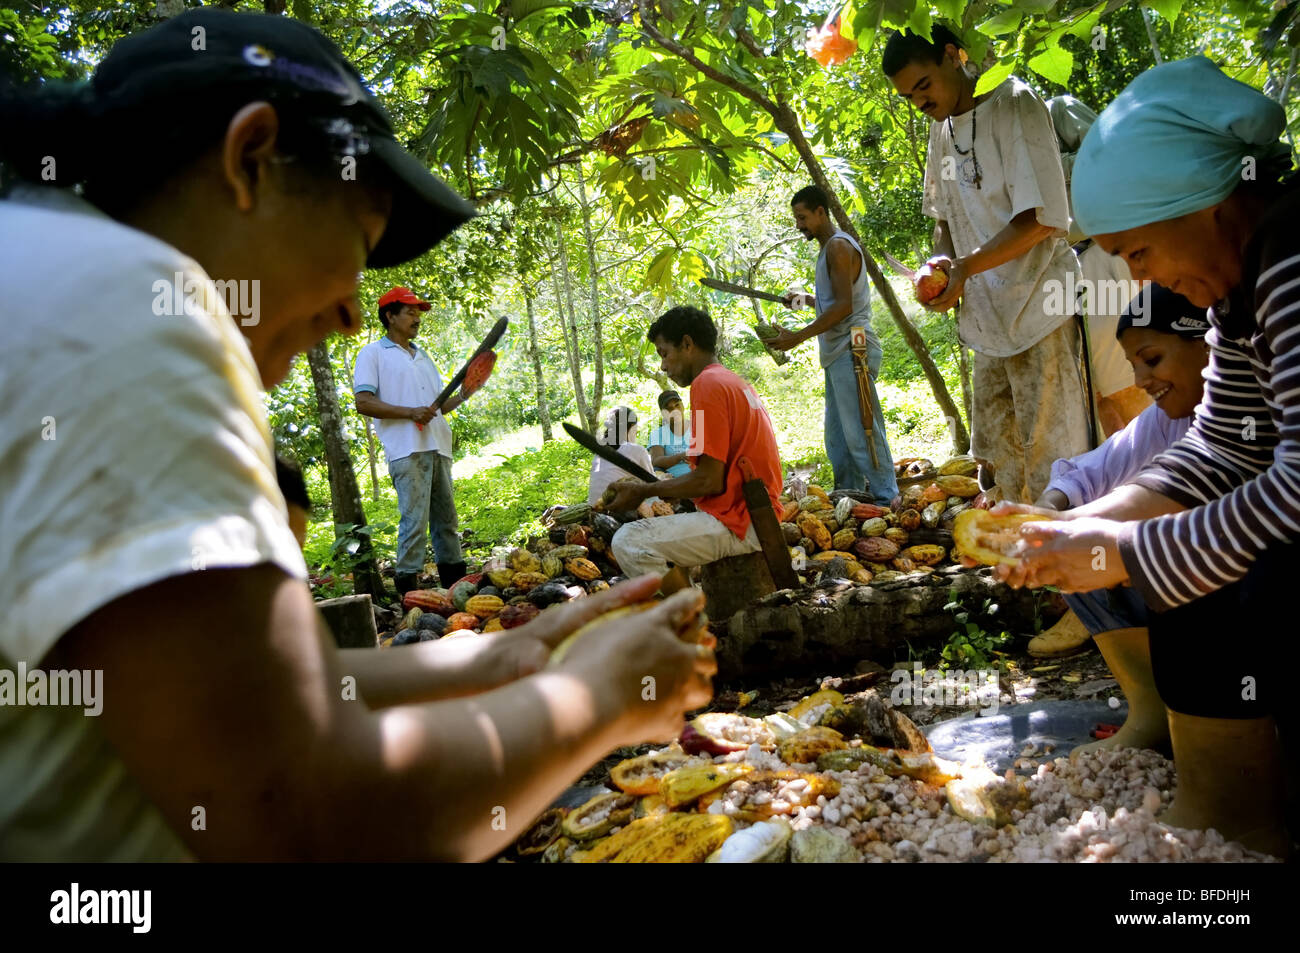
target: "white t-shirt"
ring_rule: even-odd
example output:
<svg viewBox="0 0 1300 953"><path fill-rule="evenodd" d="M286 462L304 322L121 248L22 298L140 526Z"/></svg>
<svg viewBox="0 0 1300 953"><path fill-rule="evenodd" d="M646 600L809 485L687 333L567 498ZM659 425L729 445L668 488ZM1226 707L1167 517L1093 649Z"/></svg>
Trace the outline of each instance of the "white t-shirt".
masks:
<svg viewBox="0 0 1300 953"><path fill-rule="evenodd" d="M593 457L589 486L588 502L593 505L598 502L605 489L616 480L630 475L625 471L600 457ZM648 471L653 472L653 466L648 449L632 442L625 442L617 448L618 452L644 467Z"/></svg>
<svg viewBox="0 0 1300 953"><path fill-rule="evenodd" d="M259 374L239 327L200 265L165 243L107 218L72 193L28 187L0 204L0 482L0 607L0 670L37 669L60 637L79 621L116 598L172 576L201 569L274 563L295 578L306 579L306 564L287 523L287 508L278 487ZM186 858L189 854L129 775L123 762L82 707L23 707L0 703L0 860L162 860ZM178 278L195 293L172 294ZM183 619L175 636L188 637ZM102 686L110 705L113 685Z"/></svg>
<svg viewBox="0 0 1300 953"><path fill-rule="evenodd" d="M357 357L354 369L354 393L365 391L376 395L379 400L398 406L410 407L431 405L444 388L442 378L425 351L412 342L413 355L386 336L363 347ZM421 430L413 420L375 418L376 431L383 445L388 464L417 452L435 451L450 459L452 455L452 434L446 418L439 411Z"/></svg>
<svg viewBox="0 0 1300 953"><path fill-rule="evenodd" d="M982 102L965 114L951 117L952 135L947 121L931 123L923 190L923 212L933 219L946 221L958 257L986 244L1018 214L1032 207L1040 224L1050 226L1056 233L1023 255L966 280L958 328L963 341L974 350L993 357L1007 357L1029 349L1074 315L1060 306L1079 285L1078 263L1065 238L1071 220L1057 140L1047 107L1031 88L1016 77L1008 77ZM973 159L977 159L982 179L976 188ZM973 125L978 138L971 155Z"/></svg>

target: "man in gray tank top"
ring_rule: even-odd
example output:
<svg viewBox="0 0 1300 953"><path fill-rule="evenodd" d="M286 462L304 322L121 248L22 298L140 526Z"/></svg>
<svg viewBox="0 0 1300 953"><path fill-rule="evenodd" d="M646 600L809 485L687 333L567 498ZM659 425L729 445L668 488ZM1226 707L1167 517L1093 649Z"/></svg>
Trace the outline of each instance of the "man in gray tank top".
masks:
<svg viewBox="0 0 1300 953"><path fill-rule="evenodd" d="M898 492L891 453L887 443L884 418L874 383L884 352L871 326L869 281L860 247L850 235L836 227L829 214L826 195L818 186L808 186L795 194L791 202L797 229L809 240L816 238L821 247L816 266L816 321L797 331L786 331L767 344L786 351L813 337L818 337L819 359L825 378L825 408L824 429L826 452L833 469L835 489L867 490L881 505L887 505ZM875 451L874 461L860 413L857 382L850 345L850 331L857 325L866 332ZM793 307L793 296L788 296L787 304Z"/></svg>

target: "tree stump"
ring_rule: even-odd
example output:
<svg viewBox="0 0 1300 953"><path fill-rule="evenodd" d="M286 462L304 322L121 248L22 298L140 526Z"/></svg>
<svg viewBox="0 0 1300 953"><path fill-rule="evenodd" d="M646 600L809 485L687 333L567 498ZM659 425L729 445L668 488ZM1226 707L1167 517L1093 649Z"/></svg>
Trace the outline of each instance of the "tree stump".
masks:
<svg viewBox="0 0 1300 953"><path fill-rule="evenodd" d="M320 601L316 605L333 636L339 648L373 648L377 646L378 638L370 594L361 594Z"/></svg>
<svg viewBox="0 0 1300 953"><path fill-rule="evenodd" d="M701 585L706 597L706 612L711 620L722 621L747 608L756 600L775 591L775 587L765 560L761 551L723 559L701 566Z"/></svg>

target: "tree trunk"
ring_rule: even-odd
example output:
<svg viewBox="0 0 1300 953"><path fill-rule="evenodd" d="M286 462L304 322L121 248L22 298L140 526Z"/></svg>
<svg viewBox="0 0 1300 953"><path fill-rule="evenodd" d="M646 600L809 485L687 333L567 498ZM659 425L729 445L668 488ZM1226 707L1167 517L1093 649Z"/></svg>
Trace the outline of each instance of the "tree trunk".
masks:
<svg viewBox="0 0 1300 953"><path fill-rule="evenodd" d="M922 337L904 313L894 292L844 210L820 163L803 133L797 117L784 101L778 101L778 109L774 116L775 125L788 137L803 161L814 181L827 195L831 213L840 228L852 236L862 249L864 265L876 289L925 373L941 411L952 420L951 430L955 452L964 453L969 450L970 440L966 426Z"/></svg>
<svg viewBox="0 0 1300 953"><path fill-rule="evenodd" d="M960 375L964 408L966 413L966 421L972 420L973 410L972 398L970 357L966 346L959 341L958 346Z"/></svg>
<svg viewBox="0 0 1300 953"><path fill-rule="evenodd" d="M371 479L371 491L372 501L379 502L376 450L376 438L371 418L361 415L366 431L367 453L369 471ZM349 379L353 378L353 364L345 342L342 354L346 371Z"/></svg>
<svg viewBox="0 0 1300 953"><path fill-rule="evenodd" d="M595 379L591 405L594 414L599 415L604 392L604 370L602 328L599 305L598 271L596 262L595 247L590 221L590 207L587 196L582 168L579 162L577 173L579 201L581 206L583 231L588 261L590 293L590 309L595 365ZM590 419L592 431L596 426L597 422L594 416Z"/></svg>
<svg viewBox="0 0 1300 953"><path fill-rule="evenodd" d="M567 324L566 340L571 344L569 351L569 362L575 390L575 398L582 426L590 433L594 433L596 428L596 417L599 413L599 406L592 410L589 406L582 378L581 355L581 342L576 324L566 247L562 230L557 221L557 257L553 262L553 278L556 283L556 295L559 314L562 325Z"/></svg>
<svg viewBox="0 0 1300 953"><path fill-rule="evenodd" d="M344 431L335 380L326 343L321 342L307 352L317 400L318 412L325 447L330 486L331 506L337 539L341 537L340 526L351 524L357 528L366 526L366 518ZM354 593L369 593L377 602L384 597L383 583L374 559L368 535L352 532L359 545L353 570Z"/></svg>
<svg viewBox="0 0 1300 953"><path fill-rule="evenodd" d="M553 440L550 414L545 391L545 381L542 371L539 352L534 310L534 300L530 291L525 291L525 299L528 322L531 360L535 378L538 409L543 443Z"/></svg>

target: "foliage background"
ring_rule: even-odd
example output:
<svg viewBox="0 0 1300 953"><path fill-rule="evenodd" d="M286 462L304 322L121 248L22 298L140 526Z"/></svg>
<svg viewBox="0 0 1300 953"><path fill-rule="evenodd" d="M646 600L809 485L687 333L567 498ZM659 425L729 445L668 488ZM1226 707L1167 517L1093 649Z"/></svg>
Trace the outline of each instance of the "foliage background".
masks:
<svg viewBox="0 0 1300 953"><path fill-rule="evenodd" d="M722 330L722 361L757 384L773 413L784 462L829 480L821 448L822 379L811 343L783 368L775 367L748 329L758 317L792 324L807 317L702 289L696 279L712 274L774 290L810 284L815 251L791 227L787 196L810 180L790 143L744 89L787 102L870 251L915 261L928 255L930 224L918 211L926 122L897 98L878 68L884 30L904 24L925 32L937 16L958 28L990 84L1013 70L1047 97L1068 91L1099 111L1138 73L1164 58L1206 53L1233 75L1283 101L1292 122L1300 0L974 0L854 0L574 3L555 0L221 0L218 6L298 17L331 37L362 72L392 114L398 136L480 207L481 216L417 262L365 276L360 296L369 309L388 286L404 283L435 304L420 341L449 376L499 314L512 318L492 382L452 419L457 497L468 546L476 554L539 530L534 519L546 505L583 497L589 459L567 440L543 440L544 418L590 423L619 402L654 420L656 395L665 384L643 330L661 310L682 302L709 308ZM17 83L83 79L117 39L199 3L195 0L30 2L0 9L0 76ZM335 539L316 398L304 360L266 398L278 448L303 464L315 504L308 553L314 564L327 565ZM875 326L886 348L880 385L895 456L946 454L948 435L927 380L875 294ZM381 455L350 403L351 364L359 348L382 332L373 314L358 337L329 341L350 449L380 557L391 557L397 508ZM901 279L893 283L952 394L961 395L961 346L951 320L919 311ZM808 35L838 12L840 27L860 48L842 64L822 68L804 49ZM719 83L654 42L652 28L668 35L727 80ZM534 362L527 317L531 309L538 338Z"/></svg>

